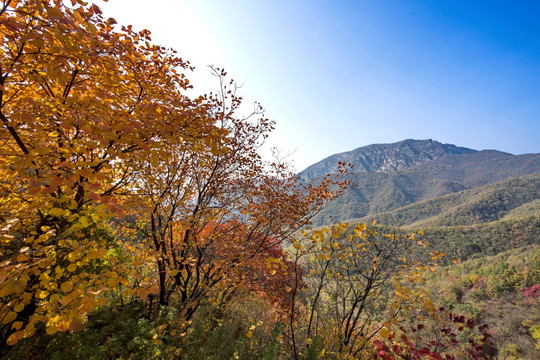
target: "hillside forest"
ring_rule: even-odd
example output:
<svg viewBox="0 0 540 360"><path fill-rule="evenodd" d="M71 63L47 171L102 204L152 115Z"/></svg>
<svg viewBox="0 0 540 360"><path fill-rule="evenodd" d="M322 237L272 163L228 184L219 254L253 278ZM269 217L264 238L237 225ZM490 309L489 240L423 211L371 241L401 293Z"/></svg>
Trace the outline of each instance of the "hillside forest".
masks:
<svg viewBox="0 0 540 360"><path fill-rule="evenodd" d="M510 171L504 178L440 187L446 180L430 182L442 191L406 193L395 179L426 174L425 168L393 169L408 172L385 175L382 191L363 190L350 161L336 161L331 172L311 178L294 174L277 154L273 162L263 161L258 150L275 126L257 102L246 116L238 86L223 69L212 67L217 91L201 95L188 79L194 68L173 50L152 43L149 30L138 31L104 16L98 6L79 0L2 0L0 10L0 308L0 359L535 359L540 352L540 243L539 176L527 169ZM361 206L343 206L335 214L339 221L329 222L328 211L340 204L352 204L355 197L364 201ZM475 152L453 150L457 154L479 159ZM363 178L366 185L376 178Z"/></svg>

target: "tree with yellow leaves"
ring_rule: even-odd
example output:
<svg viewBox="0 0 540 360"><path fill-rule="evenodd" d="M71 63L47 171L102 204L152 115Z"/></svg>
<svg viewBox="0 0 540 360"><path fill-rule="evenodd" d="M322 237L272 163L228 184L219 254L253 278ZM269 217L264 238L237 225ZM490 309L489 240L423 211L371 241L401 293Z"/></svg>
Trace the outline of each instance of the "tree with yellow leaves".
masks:
<svg viewBox="0 0 540 360"><path fill-rule="evenodd" d="M195 97L185 95L191 85L185 74L192 69L188 62L176 56L174 51L152 44L147 30L136 32L130 26L117 29L114 19L104 19L99 8L79 0L3 0L0 12L0 121L0 341L10 346L44 328L47 334L83 329L89 313L115 296L128 300L146 300L150 309L154 304L178 306L188 320L202 299L227 299L227 294L249 284L263 291L270 285L263 272L269 258L284 261L280 246L348 182L326 178L317 185L302 185L278 163L268 172L256 151L274 124L263 117L259 104L248 118L235 115L241 102L233 82L225 84L225 71L212 69L222 85L217 93Z"/></svg>
<svg viewBox="0 0 540 360"><path fill-rule="evenodd" d="M150 44L147 31L135 32L129 27L116 32L113 19L104 20L98 7L79 1L36 1L4 1L0 15L1 45L0 81L1 157L1 202L0 309L1 335L11 344L24 337L32 335L37 324L45 323L48 333L80 329L89 311L106 301L105 293L126 280L116 267L104 267L98 272L95 265L106 258L112 243L99 229L105 220L124 215L117 196L138 191L134 181L141 171L139 158L152 159L166 155L169 142L183 143L186 147L204 146L208 138L221 136L208 112L205 98L190 99L181 92L190 86L183 73L190 66L167 49Z"/></svg>

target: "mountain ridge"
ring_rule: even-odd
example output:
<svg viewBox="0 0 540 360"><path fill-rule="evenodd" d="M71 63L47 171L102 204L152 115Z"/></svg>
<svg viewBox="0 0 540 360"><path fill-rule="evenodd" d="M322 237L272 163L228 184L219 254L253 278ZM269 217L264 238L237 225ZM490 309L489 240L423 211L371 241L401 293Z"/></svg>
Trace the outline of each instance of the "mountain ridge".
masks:
<svg viewBox="0 0 540 360"><path fill-rule="evenodd" d="M516 214L520 208L525 207L527 211L521 210L521 217L538 212L540 215L540 173L533 175L525 175L520 177L507 179L502 181L433 198L417 202L388 212L370 215L358 220L364 222L375 220L390 226L407 226L421 228L425 227L442 226L470 225L494 221L506 218L508 214L512 213Z"/></svg>
<svg viewBox="0 0 540 360"><path fill-rule="evenodd" d="M336 169L338 161L351 163L354 167L349 179L356 185L343 195L324 209L313 221L315 225L361 218L394 210L418 202L479 187L513 178L540 173L540 154L531 154L515 155L495 150L484 150L480 151L437 142L432 140L409 140L389 144L376 144L358 148L350 152L333 155L309 167L298 175L309 181L317 174L323 175ZM371 158L371 168L366 168L366 156Z"/></svg>
<svg viewBox="0 0 540 360"><path fill-rule="evenodd" d="M444 144L430 139L426 140L422 140L407 139L395 143L385 144L373 144L357 148L353 150L332 155L308 167L298 174L305 179L313 179L331 173L337 172L337 163L341 162L353 164L355 172L365 172L369 173L378 172L391 172L403 170L412 166L437 159L443 156L451 154L460 154L477 152L477 150L461 147L451 144Z"/></svg>

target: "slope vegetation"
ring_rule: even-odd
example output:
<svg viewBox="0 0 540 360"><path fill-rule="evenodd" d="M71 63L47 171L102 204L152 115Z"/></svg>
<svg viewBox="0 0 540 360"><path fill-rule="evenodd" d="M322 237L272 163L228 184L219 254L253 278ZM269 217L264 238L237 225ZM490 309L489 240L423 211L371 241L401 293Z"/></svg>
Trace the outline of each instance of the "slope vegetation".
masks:
<svg viewBox="0 0 540 360"><path fill-rule="evenodd" d="M360 221L369 221L375 219L382 224L394 226L408 226L420 228L424 227L441 226L469 225L494 221L508 216L508 219L527 216L540 210L540 174L514 178L472 189L458 192L414 203L389 212L374 214L361 218Z"/></svg>
<svg viewBox="0 0 540 360"><path fill-rule="evenodd" d="M313 222L317 225L343 221L377 215L419 202L480 187L513 178L540 173L540 154L513 155L491 150L470 153L456 154L449 154L436 159L413 166L401 171L368 173L364 172L356 173L351 175L351 181L357 185L335 202L329 205Z"/></svg>

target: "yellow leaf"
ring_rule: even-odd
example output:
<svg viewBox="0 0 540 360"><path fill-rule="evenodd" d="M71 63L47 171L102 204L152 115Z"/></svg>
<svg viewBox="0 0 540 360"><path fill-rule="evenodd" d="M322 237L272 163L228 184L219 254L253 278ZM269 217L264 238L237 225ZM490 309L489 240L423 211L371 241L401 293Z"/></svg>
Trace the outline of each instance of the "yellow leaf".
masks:
<svg viewBox="0 0 540 360"><path fill-rule="evenodd" d="M52 335L59 331L58 330L56 326L54 325L49 325L51 326L47 326L46 331L47 334Z"/></svg>
<svg viewBox="0 0 540 360"><path fill-rule="evenodd" d="M141 260L136 260L134 261L133 262L133 266L139 266L143 264L143 261Z"/></svg>
<svg viewBox="0 0 540 360"><path fill-rule="evenodd" d="M252 335L252 331L248 331L246 335L247 338L252 338L253 334Z"/></svg>
<svg viewBox="0 0 540 360"><path fill-rule="evenodd" d="M174 277L175 276L177 275L179 271L176 269L170 271L170 275Z"/></svg>
<svg viewBox="0 0 540 360"><path fill-rule="evenodd" d="M56 207L49 210L49 214L53 216L58 217L62 216L64 212L64 210L60 208L56 208Z"/></svg>
<svg viewBox="0 0 540 360"><path fill-rule="evenodd" d="M119 283L118 279L110 278L107 281L107 285L111 288L115 288L118 284Z"/></svg>
<svg viewBox="0 0 540 360"><path fill-rule="evenodd" d="M46 9L47 13L48 16L53 19L58 19L63 17L63 12L59 9L53 6Z"/></svg>
<svg viewBox="0 0 540 360"><path fill-rule="evenodd" d="M80 224L84 227L88 227L90 224L88 217L84 216L81 216L79 219Z"/></svg>
<svg viewBox="0 0 540 360"><path fill-rule="evenodd" d="M97 29L94 24L90 23L87 24L88 30L89 30L91 34L95 35L97 31Z"/></svg>
<svg viewBox="0 0 540 360"><path fill-rule="evenodd" d="M2 323L7 324L13 321L17 318L17 313L12 311L6 315L2 321Z"/></svg>
<svg viewBox="0 0 540 360"><path fill-rule="evenodd" d="M389 336L389 333L387 329L383 328L384 329L381 329L380 333L381 337L385 338L386 340Z"/></svg>
<svg viewBox="0 0 540 360"><path fill-rule="evenodd" d="M40 299L43 299L49 295L49 292L45 290L40 290L36 293L36 297Z"/></svg>
<svg viewBox="0 0 540 360"><path fill-rule="evenodd" d="M61 296L59 295L61 294L55 294L51 295L51 296L49 300L50 303L54 305L58 302Z"/></svg>
<svg viewBox="0 0 540 360"><path fill-rule="evenodd" d="M67 281L61 284L61 290L67 293L73 290L73 283L71 281Z"/></svg>
<svg viewBox="0 0 540 360"><path fill-rule="evenodd" d="M25 262L30 258L27 255L23 254L19 254L16 258L17 261L20 262Z"/></svg>
<svg viewBox="0 0 540 360"><path fill-rule="evenodd" d="M70 262L75 262L78 258L79 257L77 253L73 252L72 252L70 253L69 253L67 257Z"/></svg>
<svg viewBox="0 0 540 360"><path fill-rule="evenodd" d="M17 331L9 336L6 342L7 344L7 345L11 346L15 344L24 337L24 335L22 331Z"/></svg>

